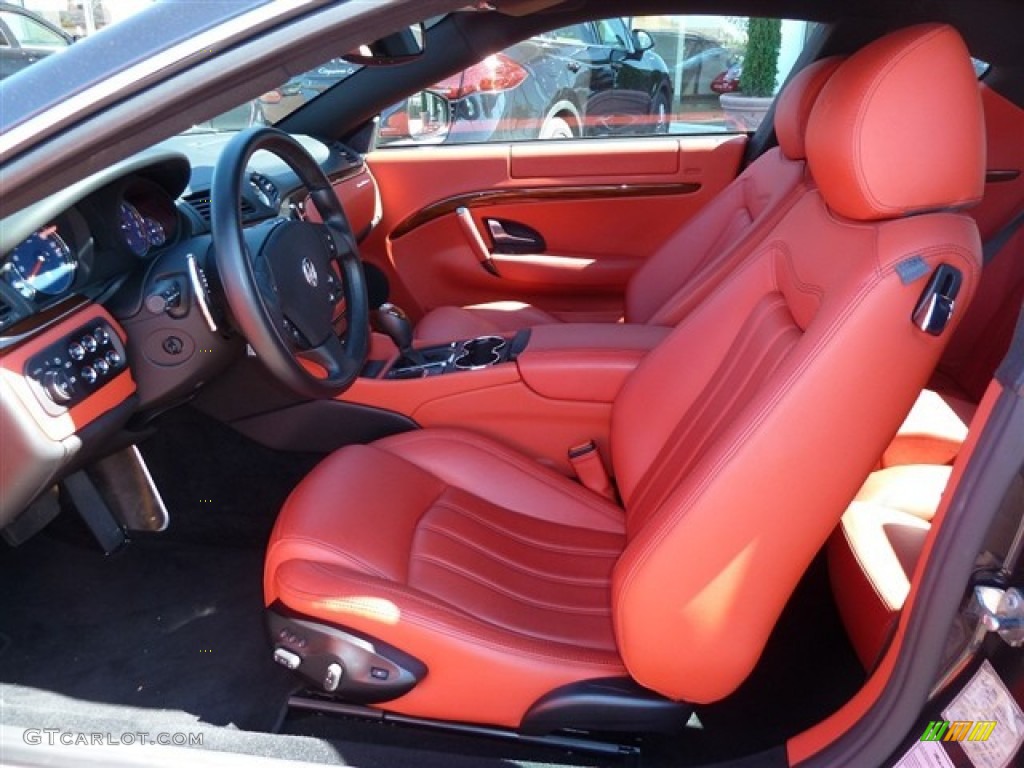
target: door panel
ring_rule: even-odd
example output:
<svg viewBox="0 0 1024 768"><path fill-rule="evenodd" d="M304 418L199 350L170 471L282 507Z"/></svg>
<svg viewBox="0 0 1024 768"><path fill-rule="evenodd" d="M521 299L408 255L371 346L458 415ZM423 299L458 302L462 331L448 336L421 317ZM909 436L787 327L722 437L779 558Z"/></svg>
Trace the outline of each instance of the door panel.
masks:
<svg viewBox="0 0 1024 768"><path fill-rule="evenodd" d="M624 288L633 272L687 220L736 176L746 143L745 136L689 136L667 138L381 149L366 158L379 186L383 209L382 222L363 246L364 257L387 271L393 282L392 296L415 318L434 307L506 300L525 301L568 319L621 314ZM485 219L495 219L537 233L547 248L541 253L496 254ZM458 219L460 207L469 210L477 237Z"/></svg>

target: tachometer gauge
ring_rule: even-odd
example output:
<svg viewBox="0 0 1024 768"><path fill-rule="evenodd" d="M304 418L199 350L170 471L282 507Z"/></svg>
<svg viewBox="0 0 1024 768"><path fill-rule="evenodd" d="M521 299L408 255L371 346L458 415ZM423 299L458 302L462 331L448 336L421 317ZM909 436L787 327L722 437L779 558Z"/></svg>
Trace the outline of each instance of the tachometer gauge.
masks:
<svg viewBox="0 0 1024 768"><path fill-rule="evenodd" d="M150 236L143 218L132 204L125 202L121 202L119 211L120 225L123 240L131 252L140 257L146 255L151 245Z"/></svg>
<svg viewBox="0 0 1024 768"><path fill-rule="evenodd" d="M11 252L7 266L13 277L10 281L14 288L27 298L32 299L37 293L52 296L62 294L70 288L74 279L77 263L68 246L58 233L56 226L49 226L28 237Z"/></svg>
<svg viewBox="0 0 1024 768"><path fill-rule="evenodd" d="M152 247L162 247L167 241L167 236L163 225L155 219L146 217L145 222L149 241Z"/></svg>

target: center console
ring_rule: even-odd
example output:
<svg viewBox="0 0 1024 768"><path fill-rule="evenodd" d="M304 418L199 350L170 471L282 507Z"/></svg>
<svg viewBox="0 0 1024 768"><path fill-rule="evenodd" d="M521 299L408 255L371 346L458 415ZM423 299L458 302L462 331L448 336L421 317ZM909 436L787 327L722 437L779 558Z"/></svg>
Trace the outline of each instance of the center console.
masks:
<svg viewBox="0 0 1024 768"><path fill-rule="evenodd" d="M417 379L460 372L481 370L492 366L515 361L529 344L530 330L523 330L510 339L495 335L491 335L418 349L411 355L402 355L386 372L382 378L393 380Z"/></svg>
<svg viewBox="0 0 1024 768"><path fill-rule="evenodd" d="M345 402L396 412L424 427L455 427L485 434L566 473L572 472L567 453L568 449L593 440L607 457L612 404L637 364L671 331L667 328L609 323L536 326L513 336L485 336L417 349L406 343L404 353L389 343L390 353L381 348L363 374L341 397Z"/></svg>

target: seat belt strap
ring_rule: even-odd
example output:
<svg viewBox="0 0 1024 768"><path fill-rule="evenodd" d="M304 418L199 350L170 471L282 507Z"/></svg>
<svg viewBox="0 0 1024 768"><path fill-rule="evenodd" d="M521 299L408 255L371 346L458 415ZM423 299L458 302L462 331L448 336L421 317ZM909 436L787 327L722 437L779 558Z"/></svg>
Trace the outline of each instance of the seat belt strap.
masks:
<svg viewBox="0 0 1024 768"><path fill-rule="evenodd" d="M983 265L989 264L1020 228L1024 223L1024 209L1022 209L993 237L986 242L983 247Z"/></svg>
<svg viewBox="0 0 1024 768"><path fill-rule="evenodd" d="M617 502L616 493L595 442L591 440L586 443L570 448L568 452L568 458L580 483L592 491L614 502Z"/></svg>

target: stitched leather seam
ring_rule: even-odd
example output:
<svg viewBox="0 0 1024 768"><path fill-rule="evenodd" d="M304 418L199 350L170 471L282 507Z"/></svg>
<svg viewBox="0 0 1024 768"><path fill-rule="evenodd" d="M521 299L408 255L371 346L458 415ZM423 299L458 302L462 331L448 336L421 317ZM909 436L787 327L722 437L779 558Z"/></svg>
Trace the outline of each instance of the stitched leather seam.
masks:
<svg viewBox="0 0 1024 768"><path fill-rule="evenodd" d="M471 447L499 460L506 466L512 466L527 477L531 481L540 483L563 495L568 496L583 503L590 510L600 513L608 519L622 524L622 517L603 504L596 504L597 497L590 492L572 485L562 485L541 474L533 474L537 467L530 465L514 453L498 450L482 441L467 439L470 435L462 436L458 439L450 435L438 436L435 432L428 435L412 432L388 439L397 444L416 442L435 442L442 441ZM395 454L416 466L420 466L410 459L397 454ZM420 468L432 475L431 470Z"/></svg>
<svg viewBox="0 0 1024 768"><path fill-rule="evenodd" d="M462 568L438 557L431 555L418 553L413 555L413 559L430 564L473 582L486 589L515 601L540 610L550 611L560 614L573 614L589 616L609 616L609 610L607 606L590 608L568 604L561 604L535 599L523 593L499 585L468 569ZM604 591L595 589L594 592Z"/></svg>
<svg viewBox="0 0 1024 768"><path fill-rule="evenodd" d="M580 556L617 558L621 553L621 549L590 547L565 546L546 541L534 539L516 531L501 527L475 513L460 506L450 500L437 502L436 507L444 508L467 517L483 526L504 536L526 545L552 552L575 556ZM620 534L608 533L609 536L619 536ZM568 529L572 526L563 526Z"/></svg>
<svg viewBox="0 0 1024 768"><path fill-rule="evenodd" d="M546 646L542 649L525 647L507 643L493 636L495 631L482 624L478 618L469 614L452 611L450 605L431 600L417 590L416 594L394 588L389 585L375 582L370 585L381 595L389 595L400 598L404 602L418 603L420 610L432 610L474 624L476 628L465 626L456 628L445 622L416 611L414 607L403 607L402 619L420 627L461 641L468 639L495 650L549 662L553 660L589 666L600 666L621 670L621 662L612 651L594 647L570 646L554 641L543 640L524 634L513 628L507 628L508 632L522 638L525 643ZM318 600L332 597L321 593L278 583L279 592L288 591L297 597ZM331 576L337 576L328 567L321 563L309 562L310 566ZM362 581L355 577L354 582Z"/></svg>
<svg viewBox="0 0 1024 768"><path fill-rule="evenodd" d="M272 548L276 549L283 544L299 543L316 550L323 550L351 566L355 566L371 575L390 580L391 576L367 562L355 556L348 552L326 543L321 539L316 539L305 536L289 535L273 542Z"/></svg>
<svg viewBox="0 0 1024 768"><path fill-rule="evenodd" d="M560 575L550 573L533 568L523 563L512 560L484 546L478 542L458 537L454 535L449 531L430 524L422 525L421 530L428 531L490 558L504 567L535 578L557 584L585 587L602 587L607 589L609 582L609 578ZM606 559L613 563L617 557L610 555Z"/></svg>

